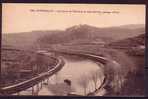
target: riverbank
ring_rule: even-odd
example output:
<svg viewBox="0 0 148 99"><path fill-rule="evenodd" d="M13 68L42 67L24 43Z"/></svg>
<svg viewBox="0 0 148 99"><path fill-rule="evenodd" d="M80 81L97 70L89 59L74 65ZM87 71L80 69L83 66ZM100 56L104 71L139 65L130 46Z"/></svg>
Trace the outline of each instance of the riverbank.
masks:
<svg viewBox="0 0 148 99"><path fill-rule="evenodd" d="M141 74L142 72L144 64L144 56L142 56L138 58L135 58L138 56L131 56L124 52L124 51L116 49L100 47L96 45L90 45L93 47L89 48L86 46L81 46L75 45L77 46L60 46L55 49L57 50L65 52L83 53L87 53L97 55L108 58L117 62L120 64L120 68L118 69L122 72L118 72L125 77L122 78L121 81L125 79L125 82L120 90L116 93L114 93L112 89L109 93L109 90L107 95L106 93L106 96L118 96L127 95L126 91L129 93L127 94L133 96L134 95L143 96L144 94L144 88L141 86L140 88L139 84L141 84L138 80L138 79L142 82L144 82L143 77L145 76L142 74ZM109 68L113 70L113 73L111 73L112 76L114 72L118 71L117 70L114 66ZM141 75L137 76L137 75L134 74L138 74L139 72ZM136 84L133 87L132 85L131 87L132 83ZM127 89L133 89L130 91ZM135 91L138 89L140 91ZM140 72L139 70L140 67ZM142 64L139 64L140 63ZM115 87L116 89L116 86ZM135 86L137 87L134 87Z"/></svg>

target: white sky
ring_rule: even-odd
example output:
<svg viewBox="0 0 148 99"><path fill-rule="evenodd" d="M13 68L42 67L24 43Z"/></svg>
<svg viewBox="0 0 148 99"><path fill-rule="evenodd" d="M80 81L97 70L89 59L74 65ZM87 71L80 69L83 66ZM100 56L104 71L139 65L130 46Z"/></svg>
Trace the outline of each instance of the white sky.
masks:
<svg viewBox="0 0 148 99"><path fill-rule="evenodd" d="M62 30L71 26L81 24L86 24L98 27L106 27L123 25L128 24L145 24L145 10L146 6L144 5L130 5L124 4L120 5L114 4L115 5L107 4L109 5L101 4L27 4L3 3L2 6L2 33L11 33L24 32L36 30L49 30L62 29ZM64 13L50 12L36 11L32 12L31 9L36 10L48 10L48 11L52 10L56 11L57 10L64 10L69 11L67 10L88 11L109 11L109 12L113 11L120 12L118 13L110 13L112 14L104 13L70 13L68 12Z"/></svg>

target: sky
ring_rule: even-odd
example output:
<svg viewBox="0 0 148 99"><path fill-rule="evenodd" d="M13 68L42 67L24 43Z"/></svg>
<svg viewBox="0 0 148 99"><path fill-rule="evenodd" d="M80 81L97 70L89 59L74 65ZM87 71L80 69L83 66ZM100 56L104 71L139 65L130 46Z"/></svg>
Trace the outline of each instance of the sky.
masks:
<svg viewBox="0 0 148 99"><path fill-rule="evenodd" d="M2 6L2 33L17 33L33 31L40 30L63 30L74 25L85 24L86 24L98 27L107 27L123 25L130 24L145 24L145 20L146 12L145 10L146 6L141 4L137 5L117 4L42 4L28 4L23 4L7 3L3 3Z"/></svg>

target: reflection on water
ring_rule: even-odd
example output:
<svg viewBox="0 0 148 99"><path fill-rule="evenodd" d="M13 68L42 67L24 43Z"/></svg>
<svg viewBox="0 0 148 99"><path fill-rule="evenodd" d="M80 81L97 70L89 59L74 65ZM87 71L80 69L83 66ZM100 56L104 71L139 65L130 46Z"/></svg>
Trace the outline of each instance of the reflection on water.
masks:
<svg viewBox="0 0 148 99"><path fill-rule="evenodd" d="M65 64L63 68L57 73L51 77L50 78L48 84L49 85L43 85L42 89L39 91L38 95L65 95L67 89L67 92L69 92L80 95L85 95L89 93L90 92L92 92L101 85L102 80L103 82L104 77L103 72L99 66L98 65L98 64L90 60L86 59L79 59L64 57ZM71 81L71 90L65 85L64 84L64 80L67 79ZM32 93L28 91L26 91L29 93ZM99 95L98 93L97 95Z"/></svg>
<svg viewBox="0 0 148 99"><path fill-rule="evenodd" d="M75 94L79 94L84 95L84 92L85 88L83 87L87 87L86 89L86 93L91 92L95 90L94 83L92 79L92 76L96 74L93 73L97 72L97 79L96 77L97 81L97 86L95 87L99 87L104 77L100 67L94 62L90 60L86 59L80 60L76 60L76 58L74 62L72 58L72 62L70 58L64 58L66 64L65 65L60 72L57 73L57 77L56 78L59 84L60 83L61 83L65 80L63 79L67 79L71 80L72 84L71 86L74 91ZM85 85L87 86L82 86Z"/></svg>

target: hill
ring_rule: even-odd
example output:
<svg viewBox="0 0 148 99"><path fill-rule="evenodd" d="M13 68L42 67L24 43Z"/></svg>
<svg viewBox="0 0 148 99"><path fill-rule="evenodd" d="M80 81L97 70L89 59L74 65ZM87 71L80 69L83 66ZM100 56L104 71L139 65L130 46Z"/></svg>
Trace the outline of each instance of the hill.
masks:
<svg viewBox="0 0 148 99"><path fill-rule="evenodd" d="M34 48L38 47L39 45L48 44L56 44L75 43L75 44L87 41L88 42L90 43L96 41L98 42L101 41L109 43L110 42L123 39L130 37L136 36L145 32L144 25L133 25L114 27L100 28L83 24L85 25L78 25L70 27L63 31L57 30L52 31L48 30L44 31L34 31L30 32L18 33L2 34L2 44L10 45L18 47L25 48L23 49L29 48L29 49L33 47ZM130 26L131 28L128 27Z"/></svg>
<svg viewBox="0 0 148 99"><path fill-rule="evenodd" d="M145 34L140 34L140 35L133 37L128 38L123 40L121 40L107 44L106 47L110 48L119 49L124 51L130 55L142 55L143 56L144 55L145 43Z"/></svg>

